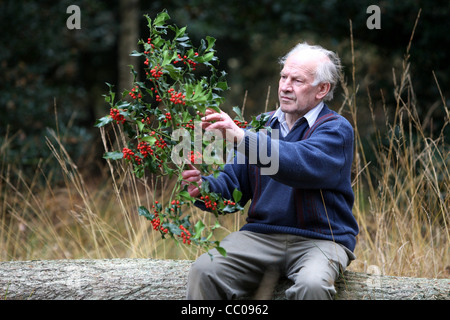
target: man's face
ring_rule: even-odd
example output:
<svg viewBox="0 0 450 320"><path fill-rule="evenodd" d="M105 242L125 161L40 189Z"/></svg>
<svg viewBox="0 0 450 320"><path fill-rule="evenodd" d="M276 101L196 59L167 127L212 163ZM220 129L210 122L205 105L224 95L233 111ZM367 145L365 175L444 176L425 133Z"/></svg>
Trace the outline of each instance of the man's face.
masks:
<svg viewBox="0 0 450 320"><path fill-rule="evenodd" d="M319 59L292 54L286 61L280 75L279 87L278 91L280 106L282 111L295 117L296 118L300 118L319 103L328 91L327 89L324 95L324 84L320 84L313 86L315 72Z"/></svg>

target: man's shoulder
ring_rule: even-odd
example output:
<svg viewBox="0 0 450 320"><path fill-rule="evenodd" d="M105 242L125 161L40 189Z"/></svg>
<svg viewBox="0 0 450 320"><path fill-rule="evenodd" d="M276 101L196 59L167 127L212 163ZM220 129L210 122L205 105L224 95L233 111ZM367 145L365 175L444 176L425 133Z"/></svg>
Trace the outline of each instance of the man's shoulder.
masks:
<svg viewBox="0 0 450 320"><path fill-rule="evenodd" d="M329 120L337 120L336 124L343 125L347 127L353 128L353 127L348 119L341 114L331 109L325 104L323 109L317 120L318 122L321 117L324 119L329 118L331 119Z"/></svg>

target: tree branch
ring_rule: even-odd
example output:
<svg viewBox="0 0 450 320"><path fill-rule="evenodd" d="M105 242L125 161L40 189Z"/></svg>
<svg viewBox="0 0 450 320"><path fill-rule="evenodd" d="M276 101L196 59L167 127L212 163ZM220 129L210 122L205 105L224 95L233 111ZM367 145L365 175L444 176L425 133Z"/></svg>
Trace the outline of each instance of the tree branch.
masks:
<svg viewBox="0 0 450 320"><path fill-rule="evenodd" d="M60 260L38 261L20 261L0 262L0 299L28 299L43 300L66 299L76 300L91 299L176 300L185 299L185 294L187 278L192 261L186 260L121 259L103 260ZM450 279L429 279L372 275L347 271L336 283L337 294L336 299L381 299L386 300L397 299L445 299L450 300ZM266 294L260 297L276 299L285 299L284 292L292 284L287 280L279 280L276 285L272 296ZM274 287L265 282L266 290Z"/></svg>

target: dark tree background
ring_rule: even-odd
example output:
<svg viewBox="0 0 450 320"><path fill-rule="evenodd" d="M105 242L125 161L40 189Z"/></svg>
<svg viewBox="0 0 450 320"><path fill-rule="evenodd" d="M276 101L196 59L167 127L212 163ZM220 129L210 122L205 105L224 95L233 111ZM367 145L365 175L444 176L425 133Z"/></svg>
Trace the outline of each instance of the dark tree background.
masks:
<svg viewBox="0 0 450 320"><path fill-rule="evenodd" d="M19 1L5 0L0 2L1 51L0 57L0 159L2 168L8 166L32 172L40 161L51 161L50 151L45 142L50 130L57 130L65 146L82 169L94 170L101 158L102 150L97 129L93 127L95 120L108 112L102 96L107 90L106 82L114 84L119 91L132 86L128 64L139 64L137 58L129 57L139 38L146 38L146 22L142 14L154 15L166 8L174 22L181 26L188 26L189 35L198 41L208 35L217 38L217 50L221 62L219 68L227 71L230 90L227 94L224 109L228 111L234 106L242 106L246 91L245 115L263 112L269 85L270 89L269 107L273 108L277 102L277 88L279 68L277 59L299 41L319 44L338 52L344 62L346 77L350 79L351 61L349 20L352 21L358 84L363 92L370 91L375 107L381 108L380 92L387 91L386 99L392 99L393 68L399 71L418 13L422 10L410 52L411 72L420 114L423 118L432 107L442 102L433 75L434 71L445 96L449 97L449 67L446 51L450 46L450 35L447 30L450 7L450 1L436 1L406 0L402 1L332 0L319 1L305 0L249 0L245 1L229 0L178 0L164 1L134 0L95 1L91 0L35 1ZM67 7L73 4L81 8L81 30L70 30L66 28ZM369 30L366 25L368 5L377 4L381 10L381 29ZM429 130L440 131L445 115L441 107L431 113L433 127ZM332 105L340 106L339 90Z"/></svg>

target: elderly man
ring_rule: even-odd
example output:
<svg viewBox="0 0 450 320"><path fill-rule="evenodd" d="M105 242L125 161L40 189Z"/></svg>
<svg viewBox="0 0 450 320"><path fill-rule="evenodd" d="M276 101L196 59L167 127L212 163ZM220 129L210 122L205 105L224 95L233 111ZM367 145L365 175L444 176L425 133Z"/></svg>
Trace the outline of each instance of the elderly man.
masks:
<svg viewBox="0 0 450 320"><path fill-rule="evenodd" d="M336 54L321 47L300 43L280 60L282 66L278 92L280 106L272 115L267 124L274 130L279 130L278 147L279 166L274 174L268 175L261 174L262 165L257 158L257 163L227 164L217 178L201 176L199 171L194 169L183 172L183 178L189 182L198 182L188 186L188 191L194 198L198 196L202 181L207 180L211 190L230 198L235 187L242 192L241 205L251 200L246 224L239 231L229 234L220 244L226 249L227 257L223 257L215 250L211 250L212 260L207 253L199 257L192 267L189 276L187 299L232 299L251 295L259 286L264 275L270 272L286 277L294 283L286 292L287 299L332 299L335 293L334 282L354 257L353 252L359 227L352 213L354 197L351 185L351 168L353 157L353 129L347 120L330 109L322 102L332 99L334 89L339 79L340 61ZM240 129L227 114L208 111L201 120L205 130L226 130L226 139L236 144L247 156L257 151L258 144L271 139L270 134Z"/></svg>

